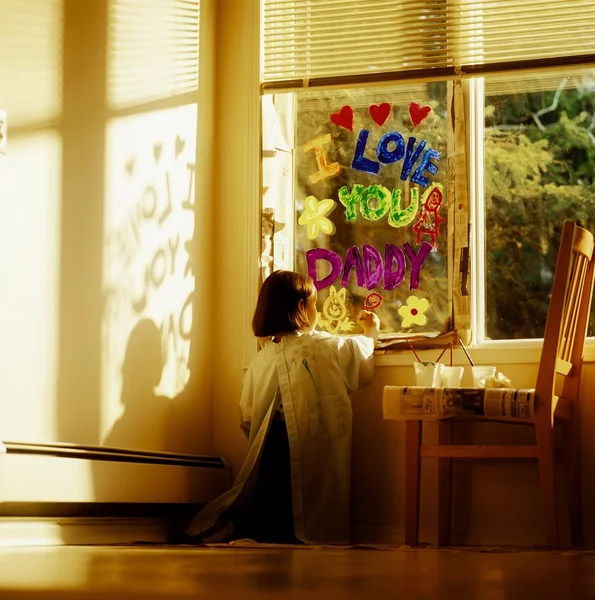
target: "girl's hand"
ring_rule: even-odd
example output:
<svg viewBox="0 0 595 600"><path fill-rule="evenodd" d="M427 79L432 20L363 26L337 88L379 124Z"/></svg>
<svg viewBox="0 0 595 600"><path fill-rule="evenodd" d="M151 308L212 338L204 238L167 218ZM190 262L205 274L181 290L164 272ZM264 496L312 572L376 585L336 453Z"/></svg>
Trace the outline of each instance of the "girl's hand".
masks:
<svg viewBox="0 0 595 600"><path fill-rule="evenodd" d="M378 317L375 313L369 311L363 310L359 316L358 321L363 330L366 335L369 333L378 331L380 327L380 321Z"/></svg>

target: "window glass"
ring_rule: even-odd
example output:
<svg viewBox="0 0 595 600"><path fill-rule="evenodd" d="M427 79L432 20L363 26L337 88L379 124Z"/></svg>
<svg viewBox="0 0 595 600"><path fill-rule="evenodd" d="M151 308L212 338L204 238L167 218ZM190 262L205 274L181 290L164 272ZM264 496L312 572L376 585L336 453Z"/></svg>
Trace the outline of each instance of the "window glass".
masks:
<svg viewBox="0 0 595 600"><path fill-rule="evenodd" d="M355 333L357 314L365 306L375 306L385 333L438 333L446 328L449 311L449 286L447 230L447 143L446 82L347 90L331 90L267 96L263 99L263 277L275 268L291 268L312 275L319 290L319 328L336 333Z"/></svg>
<svg viewBox="0 0 595 600"><path fill-rule="evenodd" d="M576 220L591 231L595 231L595 70L583 70L561 76L541 74L521 79L485 80L484 183L486 226L486 259L485 282L486 336L491 339L539 338L543 336L562 225L565 219ZM588 335L595 336L595 322L592 311Z"/></svg>

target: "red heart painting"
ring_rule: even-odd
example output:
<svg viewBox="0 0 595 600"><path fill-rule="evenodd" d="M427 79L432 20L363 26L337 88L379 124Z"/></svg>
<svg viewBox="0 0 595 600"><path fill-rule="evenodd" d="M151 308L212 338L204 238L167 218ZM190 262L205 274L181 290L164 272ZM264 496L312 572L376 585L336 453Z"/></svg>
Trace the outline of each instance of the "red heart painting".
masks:
<svg viewBox="0 0 595 600"><path fill-rule="evenodd" d="M374 121L378 126L382 126L388 118L390 114L391 107L389 103L383 103L379 105L371 105L369 108L369 112L371 116Z"/></svg>
<svg viewBox="0 0 595 600"><path fill-rule="evenodd" d="M345 104L338 112L331 114L330 119L332 123L336 125L352 131L353 125L353 111L351 107Z"/></svg>
<svg viewBox="0 0 595 600"><path fill-rule="evenodd" d="M409 106L409 111L412 122L415 127L419 124L427 117L431 110L431 106L423 106L423 107L413 101Z"/></svg>

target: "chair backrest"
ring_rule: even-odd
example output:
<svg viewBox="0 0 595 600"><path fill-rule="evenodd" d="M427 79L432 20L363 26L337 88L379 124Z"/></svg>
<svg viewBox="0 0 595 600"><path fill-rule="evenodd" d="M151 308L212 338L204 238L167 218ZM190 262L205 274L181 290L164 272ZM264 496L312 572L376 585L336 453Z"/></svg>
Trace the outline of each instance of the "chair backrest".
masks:
<svg viewBox="0 0 595 600"><path fill-rule="evenodd" d="M590 232L580 227L574 222L566 221L564 225L558 255L544 336L544 340L536 386L536 394L540 410L549 408L553 412L557 398L561 397L577 402L581 375L583 354L593 290L594 266L594 237Z"/></svg>

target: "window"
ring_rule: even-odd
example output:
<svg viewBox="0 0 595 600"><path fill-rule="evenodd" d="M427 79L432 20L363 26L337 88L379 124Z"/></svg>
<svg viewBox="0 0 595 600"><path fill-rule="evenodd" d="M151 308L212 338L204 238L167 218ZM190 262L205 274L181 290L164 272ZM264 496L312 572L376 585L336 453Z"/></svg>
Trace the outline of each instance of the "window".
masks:
<svg viewBox="0 0 595 600"><path fill-rule="evenodd" d="M448 329L448 253L445 197L446 165L446 83L407 85L326 92L310 92L289 97L281 94L267 98L264 124L270 141L264 159L265 214L269 217L268 227L277 233L266 247L280 246L284 249L275 264L310 273L319 292L320 327L334 333L354 331L357 314L365 306L376 306L385 332L422 331L435 334ZM266 261L265 277L273 265ZM285 209L281 216L277 200Z"/></svg>
<svg viewBox="0 0 595 600"><path fill-rule="evenodd" d="M544 328L562 224L565 219L578 219L591 231L595 231L595 69L582 68L559 75L538 74L503 80L498 78L486 79L483 112L483 195L485 210L485 335L488 339L541 338ZM595 335L593 309L588 334Z"/></svg>
<svg viewBox="0 0 595 600"><path fill-rule="evenodd" d="M579 2L570 13L557 2L438 0L434 2L367 2L365 13L355 0L263 0L263 212L262 277L275 268L292 268L312 274L318 287L321 327L337 333L352 331L355 313L371 302L377 302L385 346L401 343L403 337L443 338L455 336L476 341L542 337L561 226L565 218L577 219L594 230L595 90L595 41L583 27L595 11L591 2Z"/></svg>

